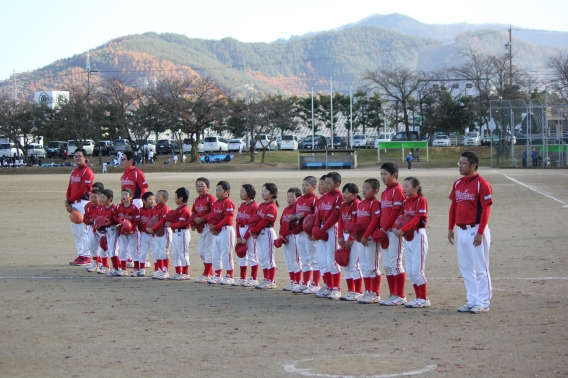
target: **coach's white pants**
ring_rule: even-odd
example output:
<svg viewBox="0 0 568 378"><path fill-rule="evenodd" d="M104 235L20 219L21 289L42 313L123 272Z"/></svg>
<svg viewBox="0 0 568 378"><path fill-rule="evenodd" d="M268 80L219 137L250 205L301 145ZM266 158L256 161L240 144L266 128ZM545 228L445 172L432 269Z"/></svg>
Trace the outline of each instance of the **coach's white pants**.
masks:
<svg viewBox="0 0 568 378"><path fill-rule="evenodd" d="M98 257L100 253L99 254L100 244L100 237L98 233L93 231L93 230L92 226L89 227L88 236L88 243L90 254L91 257L94 258Z"/></svg>
<svg viewBox="0 0 568 378"><path fill-rule="evenodd" d="M153 253L154 245L154 239L155 239L154 235L144 232L140 232L140 241L139 250L138 261L145 264L148 258L148 255ZM155 263L156 259L152 254L152 258Z"/></svg>
<svg viewBox="0 0 568 378"><path fill-rule="evenodd" d="M259 264L257 247L256 246L256 240L250 236L246 241L247 245L247 252L245 257L238 258L239 266L244 267L250 265L251 266L255 266ZM239 231L240 235L244 235L248 229L248 225L243 227L239 227Z"/></svg>
<svg viewBox="0 0 568 378"><path fill-rule="evenodd" d="M229 270L233 270L234 268L233 255L235 239L235 231L233 227L229 226L224 226L217 235L214 236L212 252L212 257L213 269L217 271L222 269Z"/></svg>
<svg viewBox="0 0 568 378"><path fill-rule="evenodd" d="M485 228L481 245L477 247L473 246L473 241L478 229L478 225L462 231L461 227L457 229L457 242L458 264L461 273L463 277L467 295L468 305L475 305L485 307L489 306L492 293L491 280L489 270L489 252L491 240L491 235L488 227Z"/></svg>
<svg viewBox="0 0 568 378"><path fill-rule="evenodd" d="M359 262L360 258L359 257L359 247L361 244L356 241L351 242L351 246L348 265L344 269L344 277L347 279L360 279L362 276L360 267ZM349 238L349 234L344 232L344 239L346 242Z"/></svg>
<svg viewBox="0 0 568 378"><path fill-rule="evenodd" d="M191 237L188 229L183 230L179 230L173 231L172 240L172 257L173 263L175 267L181 266L185 267L190 265L189 258L189 245Z"/></svg>
<svg viewBox="0 0 568 378"><path fill-rule="evenodd" d="M133 261L138 261L139 243L139 231L136 229L132 234L128 235L119 235L120 261L126 261L130 258Z"/></svg>
<svg viewBox="0 0 568 378"><path fill-rule="evenodd" d="M203 227L202 232L198 234L199 238L198 251L203 263L212 263L212 248L213 244L214 236L210 231L209 225L208 224Z"/></svg>
<svg viewBox="0 0 568 378"><path fill-rule="evenodd" d="M296 237L298 251L300 258L301 263L302 271L307 272L313 270L319 270L320 266L318 262L316 248L316 242L309 239L308 235L302 230Z"/></svg>
<svg viewBox="0 0 568 378"><path fill-rule="evenodd" d="M425 261L428 250L428 240L424 227L415 231L413 240L411 241L404 240L405 261L406 269L406 274L412 284L420 286L427 282L424 273Z"/></svg>
<svg viewBox="0 0 568 378"><path fill-rule="evenodd" d="M164 229L164 235L160 237L154 235L154 248L152 251L152 257L156 260L164 260L168 258L168 254L171 246L172 238L172 233L171 228L168 227Z"/></svg>
<svg viewBox="0 0 568 378"><path fill-rule="evenodd" d="M274 251L275 253L274 240L276 239L276 235L274 229L270 227L261 230L256 240L258 251L259 261L262 269L268 269L276 267L275 260Z"/></svg>
<svg viewBox="0 0 568 378"><path fill-rule="evenodd" d="M297 246L296 241L296 235L291 234L286 236L287 241L289 242L282 245L283 250L284 258L288 271L288 272L292 272L296 273L301 271L301 264Z"/></svg>
<svg viewBox="0 0 568 378"><path fill-rule="evenodd" d="M83 223L77 224L70 222L78 255L79 256L89 257L89 247L88 238L89 226ZM82 200L78 203L73 203L71 208L77 209L84 216L84 208L88 201Z"/></svg>
<svg viewBox="0 0 568 378"><path fill-rule="evenodd" d="M397 275L405 272L402 263L404 248L402 237L397 237L393 232L389 230L386 234L389 240L389 247L386 249L382 249L383 257L383 265L386 275Z"/></svg>

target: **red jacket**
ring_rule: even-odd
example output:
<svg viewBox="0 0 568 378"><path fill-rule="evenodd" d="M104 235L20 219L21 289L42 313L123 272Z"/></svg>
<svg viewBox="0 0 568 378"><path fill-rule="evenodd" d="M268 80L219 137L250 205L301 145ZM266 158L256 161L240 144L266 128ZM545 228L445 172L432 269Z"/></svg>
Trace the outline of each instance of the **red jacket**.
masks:
<svg viewBox="0 0 568 378"><path fill-rule="evenodd" d="M188 229L189 227L189 223L190 213L189 208L187 204L183 204L173 211L177 212L178 217L178 221L170 224L170 226L172 230L183 229Z"/></svg>
<svg viewBox="0 0 568 378"><path fill-rule="evenodd" d="M85 163L84 165L76 168L71 172L70 178L66 195L66 200L70 203L81 200L90 200L90 195L92 190L92 186L94 179L94 174L91 169Z"/></svg>
<svg viewBox="0 0 568 378"><path fill-rule="evenodd" d="M257 212L261 219L254 227L250 227L245 235L246 239L252 234L257 234L265 228L269 227L273 227L275 222L277 218L278 211L274 201L264 202L259 205Z"/></svg>
<svg viewBox="0 0 568 378"><path fill-rule="evenodd" d="M337 191L325 193L320 199L317 206L316 218L315 222L315 226L321 226L322 230L327 230L337 223L340 215L340 209L343 202L343 197L340 191L336 190Z"/></svg>
<svg viewBox="0 0 568 378"><path fill-rule="evenodd" d="M214 202L212 208L212 212L213 212L225 215L222 220L214 225L213 224L210 228L217 231L221 230L222 227L227 226L233 226L233 221L235 206L231 199L228 197Z"/></svg>

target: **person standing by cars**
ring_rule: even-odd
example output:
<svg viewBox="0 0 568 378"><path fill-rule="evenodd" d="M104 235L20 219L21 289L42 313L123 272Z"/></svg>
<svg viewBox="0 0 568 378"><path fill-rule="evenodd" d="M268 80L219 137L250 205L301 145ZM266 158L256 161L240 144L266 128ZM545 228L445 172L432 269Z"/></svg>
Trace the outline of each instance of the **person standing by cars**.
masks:
<svg viewBox="0 0 568 378"><path fill-rule="evenodd" d="M408 168L409 170L411 169L412 159L413 161L412 152L409 152L409 153L406 159L408 164Z"/></svg>
<svg viewBox="0 0 568 378"><path fill-rule="evenodd" d="M526 150L523 150L522 155L522 164L523 168L527 168L527 154Z"/></svg>
<svg viewBox="0 0 568 378"><path fill-rule="evenodd" d="M532 158L533 167L537 167L538 161L538 155L537 150L538 149L534 148L531 153L531 160Z"/></svg>

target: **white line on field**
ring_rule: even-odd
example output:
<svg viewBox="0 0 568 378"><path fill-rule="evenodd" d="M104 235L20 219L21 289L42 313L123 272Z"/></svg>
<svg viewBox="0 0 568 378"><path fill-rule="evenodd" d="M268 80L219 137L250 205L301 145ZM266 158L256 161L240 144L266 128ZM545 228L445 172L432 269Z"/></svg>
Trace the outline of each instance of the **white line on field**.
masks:
<svg viewBox="0 0 568 378"><path fill-rule="evenodd" d="M301 369L294 366L298 363L310 361L314 360L312 357L311 359L307 359L296 361L292 363L283 365L283 368L286 372L294 374L299 374L305 376L321 377L330 378L351 378L362 377L362 376L335 375L318 373L312 373L310 368ZM436 369L438 365L428 365L421 369L406 372L387 374L376 375L368 376L363 377L369 378L386 378L404 376L416 375L430 372Z"/></svg>
<svg viewBox="0 0 568 378"><path fill-rule="evenodd" d="M563 208L568 208L568 203L562 201L552 196L540 191L537 189L533 187L515 179L505 174L496 171L492 171L499 174L503 174L506 178L514 182L531 190L542 195L552 199L564 205Z"/></svg>

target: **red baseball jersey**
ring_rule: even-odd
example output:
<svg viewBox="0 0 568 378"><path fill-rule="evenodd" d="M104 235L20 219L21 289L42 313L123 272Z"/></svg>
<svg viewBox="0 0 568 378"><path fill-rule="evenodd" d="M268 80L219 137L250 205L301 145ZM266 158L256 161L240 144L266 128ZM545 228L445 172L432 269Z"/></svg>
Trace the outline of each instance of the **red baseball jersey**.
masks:
<svg viewBox="0 0 568 378"><path fill-rule="evenodd" d="M250 217L257 213L258 205L256 201L249 202L251 203L242 202L239 207L237 212L236 221L237 227L242 227L248 225L248 221Z"/></svg>
<svg viewBox="0 0 568 378"><path fill-rule="evenodd" d="M116 218L117 211L117 207L112 204L111 205L110 207L102 206L100 207L99 212L99 216L103 216L109 219L112 225L116 225L117 224L115 220Z"/></svg>
<svg viewBox="0 0 568 378"><path fill-rule="evenodd" d="M293 215L295 214L294 209L294 204L287 206L283 211L280 218L280 224L279 235L283 236L287 236L291 233L290 228L290 223L289 218L288 220L289 215Z"/></svg>
<svg viewBox="0 0 568 378"><path fill-rule="evenodd" d="M98 216L99 210L99 205L95 205L91 202L89 202L85 205L84 210L83 221L86 225L90 225L89 226L93 224L91 221L92 219L94 223L94 219Z"/></svg>
<svg viewBox="0 0 568 378"><path fill-rule="evenodd" d="M423 196L417 194L413 196L406 199L403 203L401 214L409 214L414 218L401 228L401 231L406 232L413 229L425 228L427 223L428 217L428 206L426 198Z"/></svg>
<svg viewBox="0 0 568 378"><path fill-rule="evenodd" d="M118 219L121 218L127 219L131 221L134 228L137 228L140 220L140 213L138 208L134 205L132 203L128 206L123 206L125 205L121 203L117 205L117 211L115 216L115 220L118 224Z"/></svg>
<svg viewBox="0 0 568 378"><path fill-rule="evenodd" d="M343 238L344 228L344 223L347 222L356 223L357 217L357 207L360 201L357 197L353 201L349 202L343 202L340 209L340 216L338 222L338 234L340 238Z"/></svg>
<svg viewBox="0 0 568 378"><path fill-rule="evenodd" d="M322 225L322 228L326 230L336 224L339 218L341 205L343 202L343 197L340 191L336 189L336 191L325 193L320 199L318 203L316 215L316 220L315 225Z"/></svg>
<svg viewBox="0 0 568 378"><path fill-rule="evenodd" d="M247 230L247 237L251 234L257 234L263 229L269 227L273 227L277 219L278 210L274 202L270 201L261 203L258 207L257 213L261 219L256 226L252 227Z"/></svg>
<svg viewBox="0 0 568 378"><path fill-rule="evenodd" d="M357 206L357 218L356 223L362 225L366 230L363 236L367 238L371 235L374 230L377 229L381 218L382 218L381 209L381 203L375 198L370 199L365 199L359 202Z"/></svg>
<svg viewBox="0 0 568 378"><path fill-rule="evenodd" d="M385 231L391 230L396 219L400 213L400 209L402 208L402 204L405 198L404 191L401 185L398 182L385 188L381 195L381 208L380 227Z"/></svg>
<svg viewBox="0 0 568 378"><path fill-rule="evenodd" d="M207 223L207 218L210 213L212 209L213 203L217 200L213 195L208 193L208 194L201 196L196 197L193 201L192 210L191 209L192 214L195 214L203 219L203 221L201 224ZM200 227L197 230L199 234L203 231Z"/></svg>
<svg viewBox="0 0 568 378"><path fill-rule="evenodd" d="M154 216L154 207L150 208L147 208L143 206L139 209L140 213L140 221L138 225L141 232L146 232L147 226L148 221Z"/></svg>
<svg viewBox="0 0 568 378"><path fill-rule="evenodd" d="M67 201L71 203L81 200L90 200L91 190L92 192L92 186L94 179L94 174L91 169L91 168L84 164L85 165L75 168L71 173L67 191L66 196Z"/></svg>
<svg viewBox="0 0 568 378"><path fill-rule="evenodd" d="M294 214L302 213L306 216L314 213L318 199L316 195L312 193L313 194L306 194L299 197L296 201L294 205Z"/></svg>
<svg viewBox="0 0 568 378"><path fill-rule="evenodd" d="M148 186L144 173L139 169L134 166L123 172L121 179L121 190L127 188L132 190L134 199L140 199L147 190Z"/></svg>
<svg viewBox="0 0 568 378"><path fill-rule="evenodd" d="M158 223L151 228L154 232L165 224L165 219L166 215L169 211L169 207L165 204L159 204L154 207L154 211L153 215L158 215L159 219Z"/></svg>
<svg viewBox="0 0 568 378"><path fill-rule="evenodd" d="M224 215L223 219L219 222L211 226L214 230L219 231L222 227L227 226L233 226L233 220L235 208L235 205L229 197L213 202L212 211L213 212Z"/></svg>
<svg viewBox="0 0 568 378"><path fill-rule="evenodd" d="M185 229L189 228L189 224L190 212L189 208L187 204L183 204L173 211L177 212L176 213L178 218L178 221L174 223L171 223L170 226L173 230L180 229Z"/></svg>
<svg viewBox="0 0 568 378"><path fill-rule="evenodd" d="M470 177L464 177L459 179L454 182L451 193L449 197L452 202L453 214L450 214L450 229L453 229L454 225L464 225L481 224L478 233L483 233L488 218L482 222L483 211L483 207L492 205L492 189L490 184L482 177L478 173ZM483 228L481 225L483 223Z"/></svg>

